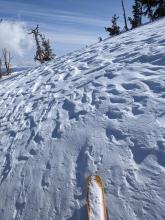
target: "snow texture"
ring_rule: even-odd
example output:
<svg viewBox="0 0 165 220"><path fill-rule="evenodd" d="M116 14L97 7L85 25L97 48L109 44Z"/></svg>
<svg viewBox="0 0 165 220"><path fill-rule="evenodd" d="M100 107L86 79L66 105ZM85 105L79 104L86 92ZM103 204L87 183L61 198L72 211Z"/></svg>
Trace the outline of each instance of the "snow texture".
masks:
<svg viewBox="0 0 165 220"><path fill-rule="evenodd" d="M165 220L165 214L165 121L165 18L155 22L93 45L59 58L54 62L29 70L14 74L0 81L0 199L0 220L87 220L86 199L86 176L93 174L97 174L101 176L105 186L106 194L106 201L109 219L114 220Z"/></svg>

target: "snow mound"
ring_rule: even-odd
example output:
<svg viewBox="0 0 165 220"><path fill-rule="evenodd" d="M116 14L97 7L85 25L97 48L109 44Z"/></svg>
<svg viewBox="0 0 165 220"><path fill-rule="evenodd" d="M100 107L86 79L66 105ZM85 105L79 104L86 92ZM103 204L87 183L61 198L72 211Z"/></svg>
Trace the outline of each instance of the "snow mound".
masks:
<svg viewBox="0 0 165 220"><path fill-rule="evenodd" d="M83 220L87 219L86 200L86 176L97 173L104 181L106 192L106 201L109 219L114 220L124 219L131 220L165 220L165 192L165 67L165 18L156 22L88 47L59 58L53 63L23 72L0 81L0 199L0 220L7 220Z"/></svg>

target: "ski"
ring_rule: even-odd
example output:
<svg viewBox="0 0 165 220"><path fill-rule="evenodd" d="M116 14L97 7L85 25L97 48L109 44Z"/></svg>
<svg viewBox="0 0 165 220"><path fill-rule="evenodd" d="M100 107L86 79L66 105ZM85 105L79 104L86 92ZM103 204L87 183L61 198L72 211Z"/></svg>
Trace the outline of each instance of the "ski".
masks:
<svg viewBox="0 0 165 220"><path fill-rule="evenodd" d="M87 205L88 219L91 220L107 220L106 206L104 188L103 183L100 177L100 176L97 175L87 176Z"/></svg>

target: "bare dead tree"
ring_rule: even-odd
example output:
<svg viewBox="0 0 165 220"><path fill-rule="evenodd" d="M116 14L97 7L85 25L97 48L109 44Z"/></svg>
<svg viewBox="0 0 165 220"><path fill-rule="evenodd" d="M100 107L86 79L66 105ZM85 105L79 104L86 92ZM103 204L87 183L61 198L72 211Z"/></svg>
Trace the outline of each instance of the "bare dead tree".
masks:
<svg viewBox="0 0 165 220"><path fill-rule="evenodd" d="M53 59L54 59L55 55L55 53L54 55L50 46L49 40L46 40L44 36L42 36L42 35L39 31L39 26L37 25L38 26L34 29L32 29L32 31L28 34L33 34L36 44L37 49L36 50L36 54L34 59L35 61L38 60L41 64L45 62L45 61L49 61Z"/></svg>
<svg viewBox="0 0 165 220"><path fill-rule="evenodd" d="M28 34L33 34L36 44L37 50L36 49L36 54L34 58L35 62L37 59L40 63L41 61L41 64L44 62L43 59L44 54L40 44L40 40L38 39L42 36L41 35L39 32L39 25L36 25L38 26L34 29L32 29L32 31Z"/></svg>
<svg viewBox="0 0 165 220"><path fill-rule="evenodd" d="M125 30L128 31L128 27L127 22L125 9L123 0L122 1L123 14L125 23Z"/></svg>
<svg viewBox="0 0 165 220"><path fill-rule="evenodd" d="M11 73L11 59L12 59L10 51L8 51L5 47L2 51L2 53L3 57L6 70L7 75L10 75Z"/></svg>

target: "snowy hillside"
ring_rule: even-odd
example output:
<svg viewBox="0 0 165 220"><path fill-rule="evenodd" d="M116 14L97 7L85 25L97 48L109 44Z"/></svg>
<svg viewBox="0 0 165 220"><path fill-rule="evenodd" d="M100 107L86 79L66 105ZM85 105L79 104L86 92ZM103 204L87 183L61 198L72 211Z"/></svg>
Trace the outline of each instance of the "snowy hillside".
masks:
<svg viewBox="0 0 165 220"><path fill-rule="evenodd" d="M165 18L156 22L88 47L57 59L54 63L15 75L0 81L0 212L0 220L86 220L87 216L85 196L86 196L86 177L91 174L97 174L101 176L105 184L108 214L110 220L165 220L165 101Z"/></svg>

